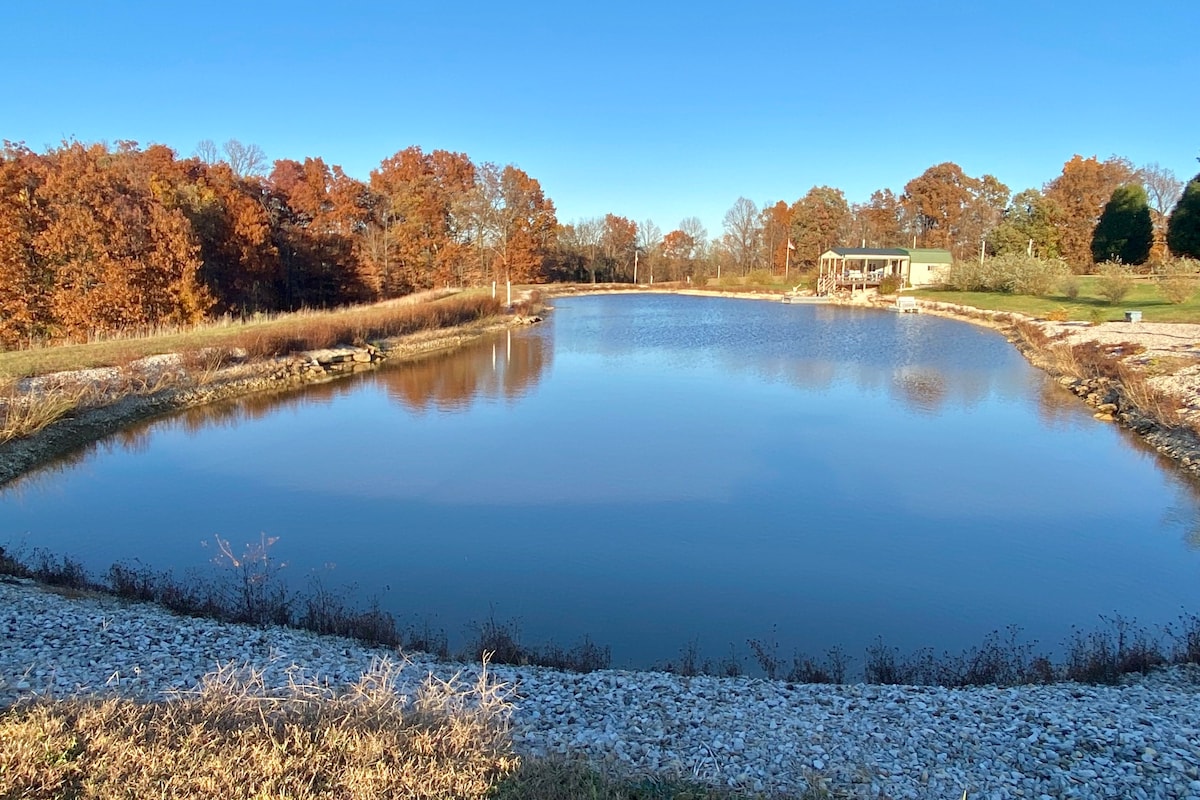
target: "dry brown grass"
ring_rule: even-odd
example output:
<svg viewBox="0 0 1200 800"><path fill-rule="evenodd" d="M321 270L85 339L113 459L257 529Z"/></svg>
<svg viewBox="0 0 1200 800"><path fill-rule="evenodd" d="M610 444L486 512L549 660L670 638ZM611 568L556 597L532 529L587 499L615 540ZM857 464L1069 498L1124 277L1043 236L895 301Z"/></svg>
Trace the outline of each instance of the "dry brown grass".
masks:
<svg viewBox="0 0 1200 800"><path fill-rule="evenodd" d="M1146 373L1128 364L1117 363L1117 377L1125 400L1148 416L1166 425L1174 427L1184 423L1179 400L1155 385Z"/></svg>
<svg viewBox="0 0 1200 800"><path fill-rule="evenodd" d="M389 338L471 322L499 313L500 304L484 294L446 299L426 304L375 305L328 315L318 315L282 320L269 328L246 331L228 340L225 344L244 350L250 358L265 358L295 352L333 347L337 345L360 344L373 339Z"/></svg>
<svg viewBox="0 0 1200 800"><path fill-rule="evenodd" d="M345 693L310 683L296 683L280 692L264 686L261 675L227 668L209 677L199 691L167 702L143 703L119 699L77 699L36 702L11 709L0 718L0 798L171 798L483 798L501 778L519 766L508 745L508 709L503 688L491 681L485 669L474 686L428 678L413 699L396 690L397 667L382 661Z"/></svg>
<svg viewBox="0 0 1200 800"><path fill-rule="evenodd" d="M291 339L302 346L309 338L327 342L332 332L349 332L351 343L355 334L365 338L390 336L482 318L499 312L501 306L486 294L462 292L449 297L442 293L431 293L370 305L323 311L302 311L283 315L242 320L221 320L185 330L162 331L135 337L82 344L35 348L0 353L0 377L20 378L63 371L125 364L152 355L241 346L242 341L263 342L261 349L274 354Z"/></svg>
<svg viewBox="0 0 1200 800"><path fill-rule="evenodd" d="M20 391L16 382L11 380L0 383L0 444L19 438L35 434L88 402L95 393L92 388L82 384L65 385L47 393Z"/></svg>
<svg viewBox="0 0 1200 800"><path fill-rule="evenodd" d="M151 395L172 388L205 386L215 381L221 369L241 358L260 360L295 352L366 342L469 323L500 313L500 304L486 295L463 295L424 302L393 302L336 311L296 314L274 320L268 324L225 328L219 337L206 328L191 338L181 334L161 340L123 341L115 349L108 344L62 348L58 358L48 358L55 350L44 351L42 359L30 361L31 352L0 353L0 444L36 433L78 409L112 403L126 396ZM111 369L85 377L45 375L35 388L22 388L20 379L35 374L95 367L99 364ZM174 361L145 358L152 353L169 352L173 344L180 357Z"/></svg>

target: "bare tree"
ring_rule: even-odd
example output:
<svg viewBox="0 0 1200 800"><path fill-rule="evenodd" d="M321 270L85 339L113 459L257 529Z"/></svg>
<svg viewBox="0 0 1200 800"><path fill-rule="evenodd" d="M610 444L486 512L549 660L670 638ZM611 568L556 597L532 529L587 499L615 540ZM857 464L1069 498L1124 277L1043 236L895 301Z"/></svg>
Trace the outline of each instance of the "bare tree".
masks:
<svg viewBox="0 0 1200 800"><path fill-rule="evenodd" d="M195 149L194 155L202 161L210 165L218 163L222 160L220 152L214 142L209 139L204 139L198 143Z"/></svg>
<svg viewBox="0 0 1200 800"><path fill-rule="evenodd" d="M265 170L267 163L264 151L256 144L245 145L235 138L224 142L223 149L227 162L235 174L241 177L262 174Z"/></svg>
<svg viewBox="0 0 1200 800"><path fill-rule="evenodd" d="M708 244L708 233L698 217L693 216L682 219L678 229L691 238L693 245L693 249L688 258L702 258L707 250Z"/></svg>
<svg viewBox="0 0 1200 800"><path fill-rule="evenodd" d="M594 217L580 220L575 226L577 233L578 241L588 250L588 267L591 274L592 282L596 283L596 264L598 252L605 230L604 218Z"/></svg>
<svg viewBox="0 0 1200 800"><path fill-rule="evenodd" d="M759 212L755 202L740 196L732 208L725 214L723 222L725 231L725 243L728 248L734 264L743 274L747 274L755 263L761 231Z"/></svg>
<svg viewBox="0 0 1200 800"><path fill-rule="evenodd" d="M653 269L659 254L663 236L661 229L650 219L646 219L638 226L637 235L637 247L642 256L652 283L654 276Z"/></svg>
<svg viewBox="0 0 1200 800"><path fill-rule="evenodd" d="M1137 173L1147 193L1151 208L1158 218L1165 219L1178 201L1182 193L1184 185L1183 181L1179 180L1170 169L1162 167L1156 162L1140 168Z"/></svg>

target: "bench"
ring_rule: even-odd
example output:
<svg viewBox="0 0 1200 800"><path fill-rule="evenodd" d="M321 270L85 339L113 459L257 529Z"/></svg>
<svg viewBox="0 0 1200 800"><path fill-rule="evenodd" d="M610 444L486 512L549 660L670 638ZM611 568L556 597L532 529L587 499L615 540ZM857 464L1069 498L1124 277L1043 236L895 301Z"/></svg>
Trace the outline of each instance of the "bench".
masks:
<svg viewBox="0 0 1200 800"><path fill-rule="evenodd" d="M897 311L904 313L917 313L919 309L916 298L909 296L899 296L895 302L895 307Z"/></svg>

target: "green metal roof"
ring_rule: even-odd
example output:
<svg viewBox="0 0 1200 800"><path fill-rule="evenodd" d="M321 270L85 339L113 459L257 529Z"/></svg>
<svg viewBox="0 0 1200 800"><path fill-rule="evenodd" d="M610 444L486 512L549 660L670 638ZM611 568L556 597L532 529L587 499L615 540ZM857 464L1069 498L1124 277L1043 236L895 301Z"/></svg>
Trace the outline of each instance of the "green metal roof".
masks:
<svg viewBox="0 0 1200 800"><path fill-rule="evenodd" d="M912 262L925 263L948 264L952 264L952 256L950 252L944 249L926 248L906 249L902 251L907 254Z"/></svg>
<svg viewBox="0 0 1200 800"><path fill-rule="evenodd" d="M865 248L843 247L835 247L831 250L839 256L859 256L872 257L901 256L906 255L908 251L897 248Z"/></svg>

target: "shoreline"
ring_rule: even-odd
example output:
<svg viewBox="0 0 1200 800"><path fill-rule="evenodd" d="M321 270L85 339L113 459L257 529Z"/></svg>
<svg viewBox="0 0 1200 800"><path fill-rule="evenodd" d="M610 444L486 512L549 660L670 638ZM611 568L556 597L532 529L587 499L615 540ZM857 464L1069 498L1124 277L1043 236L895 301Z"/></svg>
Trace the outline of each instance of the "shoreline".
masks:
<svg viewBox="0 0 1200 800"><path fill-rule="evenodd" d="M1007 688L799 684L750 677L724 678L610 670L580 674L538 667L487 665L488 674L506 687L512 704L511 735L515 751L524 758L583 758L595 768L618 775L684 778L744 791L801 793L819 787L846 797L1018 797L1153 797L1191 799L1200 796L1200 667L1189 665L1129 678L1118 686L1059 684ZM276 627L251 627L174 615L158 607L103 597L69 598L24 580L0 580L0 634L14 644L0 651L0 707L17 700L98 692L154 701L192 690L204 675L222 666L261 670L267 687L280 689L297 676L339 690L354 682L382 657L405 664L397 689L410 696L425 677L476 679L482 666L368 647L347 639Z"/></svg>

